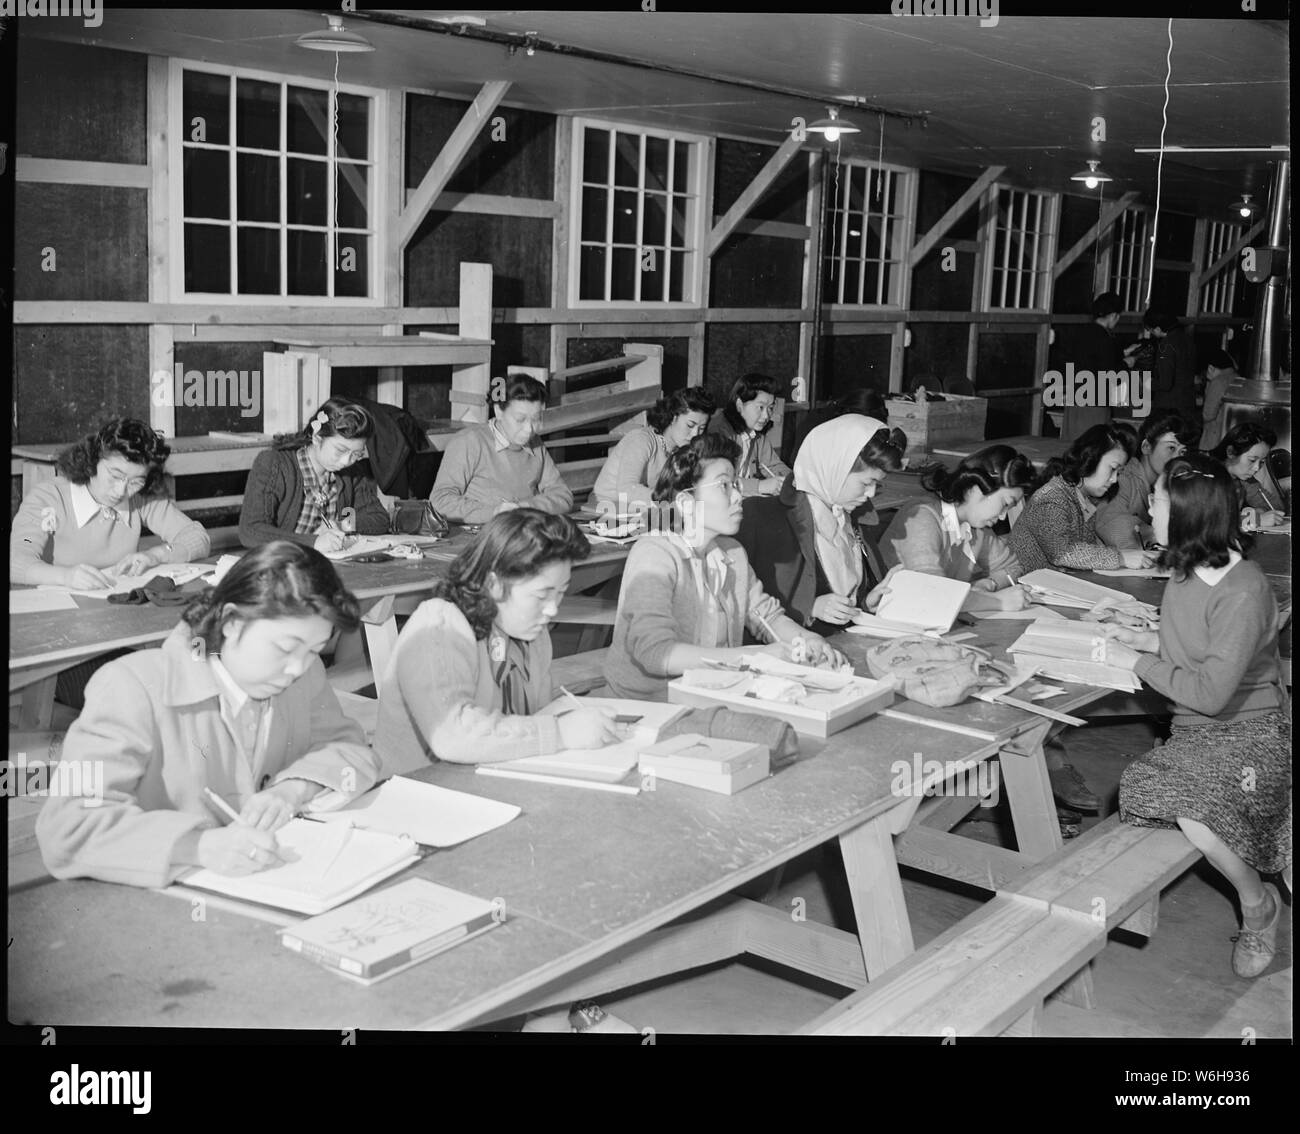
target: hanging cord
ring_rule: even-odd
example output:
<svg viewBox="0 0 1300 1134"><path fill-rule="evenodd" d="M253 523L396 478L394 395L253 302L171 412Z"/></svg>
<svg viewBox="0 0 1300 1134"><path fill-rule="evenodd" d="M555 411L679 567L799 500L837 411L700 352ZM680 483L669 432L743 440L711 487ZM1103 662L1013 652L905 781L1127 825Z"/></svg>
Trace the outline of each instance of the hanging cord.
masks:
<svg viewBox="0 0 1300 1134"><path fill-rule="evenodd" d="M1154 280L1154 261L1156 257L1156 245L1160 215L1163 158L1165 150L1165 136L1168 124L1167 113L1169 101L1169 90L1172 67L1172 50L1173 46L1172 25L1173 21L1170 17L1167 25L1168 45L1166 61L1166 74L1164 82L1164 102L1162 110L1162 125L1157 170L1157 187L1150 248L1151 268L1148 278L1146 296L1144 307L1149 307Z"/></svg>
<svg viewBox="0 0 1300 1134"><path fill-rule="evenodd" d="M1100 251L1102 240L1101 230L1100 226L1103 212L1104 194L1104 183L1098 183L1098 239L1093 242L1094 258L1094 272L1093 277L1094 293L1098 288L1098 274ZM1109 289L1110 282L1108 278L1100 288L1101 292Z"/></svg>
<svg viewBox="0 0 1300 1134"><path fill-rule="evenodd" d="M880 129L879 137L878 156L878 165L876 183L876 199L879 204L882 189L883 175L883 143L885 123L884 114L878 116Z"/></svg>
<svg viewBox="0 0 1300 1134"><path fill-rule="evenodd" d="M329 295L334 296L336 292L335 277L339 269L338 228L338 200L340 180L339 171L339 82L338 78L340 52L334 51L334 64L332 130L333 138L333 163L329 173L333 181L332 191L333 213L330 241L333 249L332 261L333 267L327 286Z"/></svg>

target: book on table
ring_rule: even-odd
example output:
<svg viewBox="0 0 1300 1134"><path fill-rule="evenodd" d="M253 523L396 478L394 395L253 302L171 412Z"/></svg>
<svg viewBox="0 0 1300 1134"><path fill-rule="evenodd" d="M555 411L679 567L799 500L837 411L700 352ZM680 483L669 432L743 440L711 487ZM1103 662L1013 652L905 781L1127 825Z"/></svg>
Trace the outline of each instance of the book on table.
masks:
<svg viewBox="0 0 1300 1134"><path fill-rule="evenodd" d="M770 751L766 746L687 732L643 749L638 767L642 774L673 782L726 794L732 794L768 777L770 769Z"/></svg>
<svg viewBox="0 0 1300 1134"><path fill-rule="evenodd" d="M365 986L398 973L502 922L501 905L416 877L368 894L336 909L280 931L282 945L339 974Z"/></svg>
<svg viewBox="0 0 1300 1134"><path fill-rule="evenodd" d="M1049 605L1088 610L1107 600L1122 604L1134 602L1131 596L1121 591L1096 584L1073 575L1051 569L1039 569L1026 574L1017 581L1028 590L1032 599Z"/></svg>
<svg viewBox="0 0 1300 1134"><path fill-rule="evenodd" d="M235 877L202 867L177 878L178 887L210 891L245 901L306 914L320 914L362 893L422 857L418 844L412 838L359 829L347 823L323 823L296 817L275 832L281 864L250 875Z"/></svg>
<svg viewBox="0 0 1300 1134"><path fill-rule="evenodd" d="M1136 692L1142 687L1133 672L1114 665L1110 660L1107 638L1101 633L1099 624L1079 621L1033 622L1009 648L1018 665L1032 667L1045 676L1058 679Z"/></svg>
<svg viewBox="0 0 1300 1134"><path fill-rule="evenodd" d="M580 699L582 708L605 713L613 717L622 739L617 743L594 749L564 749L554 753L479 766L478 771L494 774L514 772L615 784L625 779L636 766L642 749L657 742L666 727L686 711L684 706L631 699L586 697ZM577 709L567 698L558 698L539 711L537 715L562 716Z"/></svg>
<svg viewBox="0 0 1300 1134"><path fill-rule="evenodd" d="M882 598L875 613L857 612L848 631L852 633L893 638L920 634L935 637L950 630L972 586L968 583L931 574L903 569L895 572L888 582L889 590Z"/></svg>

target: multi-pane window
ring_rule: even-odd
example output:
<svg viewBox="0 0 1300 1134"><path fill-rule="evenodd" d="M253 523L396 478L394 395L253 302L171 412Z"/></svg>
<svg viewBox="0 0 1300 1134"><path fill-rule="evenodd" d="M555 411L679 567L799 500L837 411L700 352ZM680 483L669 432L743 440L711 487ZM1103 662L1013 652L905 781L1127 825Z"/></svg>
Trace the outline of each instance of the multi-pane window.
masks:
<svg viewBox="0 0 1300 1134"><path fill-rule="evenodd" d="M1218 272L1201 287L1200 310L1202 314L1232 314L1236 297L1237 272L1234 264ZM1207 225L1204 259L1197 269L1203 272L1223 257L1226 252L1240 240L1244 232L1244 225L1225 222L1209 221Z"/></svg>
<svg viewBox="0 0 1300 1134"><path fill-rule="evenodd" d="M575 261L571 273L571 301L658 304L698 302L701 232L701 186L703 139L666 132L628 129L610 124L576 121L575 126L575 215L578 226Z"/></svg>
<svg viewBox="0 0 1300 1134"><path fill-rule="evenodd" d="M832 176L827 183L828 212L823 263L823 296L826 303L874 306L898 306L910 234L909 219L906 215L910 172L893 168L850 163L840 168L838 182Z"/></svg>
<svg viewBox="0 0 1300 1134"><path fill-rule="evenodd" d="M1153 265L1153 251L1151 237L1151 214L1143 209L1126 209L1115 223L1111 231L1109 258L1108 289L1119 295L1127 312L1136 312L1143 309Z"/></svg>
<svg viewBox="0 0 1300 1134"><path fill-rule="evenodd" d="M1051 267L1055 249L1056 198L1052 195L995 185L993 192L993 222L988 227L985 309L1046 310Z"/></svg>
<svg viewBox="0 0 1300 1134"><path fill-rule="evenodd" d="M186 295L339 299L352 301L371 297L376 245L375 98L348 90L242 72L201 70L179 64L180 114L175 168L180 170L179 193L173 195L182 224L178 288Z"/></svg>

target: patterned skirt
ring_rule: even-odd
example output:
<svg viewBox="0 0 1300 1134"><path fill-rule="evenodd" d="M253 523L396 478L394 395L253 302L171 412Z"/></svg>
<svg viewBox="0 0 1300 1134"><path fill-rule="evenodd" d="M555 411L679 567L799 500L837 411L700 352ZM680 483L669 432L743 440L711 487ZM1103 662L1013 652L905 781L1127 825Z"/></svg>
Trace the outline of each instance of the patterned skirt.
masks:
<svg viewBox="0 0 1300 1134"><path fill-rule="evenodd" d="M1248 864L1264 874L1276 873L1292 863L1291 746L1291 721L1283 712L1240 721L1174 728L1167 743L1135 759L1123 772L1119 793L1120 815L1123 822L1141 826L1176 827L1177 817L1197 821L1207 827Z"/></svg>

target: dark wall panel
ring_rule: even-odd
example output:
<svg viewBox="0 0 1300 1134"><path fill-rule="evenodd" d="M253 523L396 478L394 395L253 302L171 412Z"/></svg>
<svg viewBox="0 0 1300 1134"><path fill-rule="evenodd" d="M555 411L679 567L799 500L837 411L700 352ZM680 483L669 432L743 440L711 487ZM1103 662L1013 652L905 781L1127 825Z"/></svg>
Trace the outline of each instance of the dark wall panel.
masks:
<svg viewBox="0 0 1300 1134"><path fill-rule="evenodd" d="M550 327L542 324L520 324L495 322L492 329L491 371L493 375L505 375L508 366L550 367ZM409 397L413 382L441 382L449 388L441 394L444 403L450 388L451 372L450 367L404 367ZM457 327L448 325L431 326L407 326L408 333L428 331L444 334L457 334ZM444 404L444 412L426 416L446 416ZM417 417L422 415L412 408ZM412 409L408 399L407 409Z"/></svg>
<svg viewBox="0 0 1300 1134"><path fill-rule="evenodd" d="M916 229L918 238L928 232L943 215L973 183L973 179L952 175L922 170L919 175L917 210L918 214ZM977 237L979 203L975 203L945 234L945 239L960 240L972 240Z"/></svg>
<svg viewBox="0 0 1300 1134"><path fill-rule="evenodd" d="M826 336L821 339L818 383L815 392L817 401L821 402L840 397L860 387L872 387L884 396L888 396L889 380L891 336L886 334L872 335L848 335Z"/></svg>
<svg viewBox="0 0 1300 1134"><path fill-rule="evenodd" d="M17 74L17 151L27 156L55 159L143 164L147 161L146 116L147 55L137 52L112 50L44 40L24 33L19 44Z"/></svg>
<svg viewBox="0 0 1300 1134"><path fill-rule="evenodd" d="M461 262L480 262L493 264L493 307L550 307L552 223L546 219L432 211L420 226L406 252L406 303L411 306L458 306Z"/></svg>
<svg viewBox="0 0 1300 1134"><path fill-rule="evenodd" d="M723 215L742 194L776 151L776 147L769 147L750 142L720 137L716 145L714 196L714 212ZM747 215L752 219L780 221L797 224L804 224L808 186L807 162L802 153L797 153Z"/></svg>
<svg viewBox="0 0 1300 1134"><path fill-rule="evenodd" d="M16 419L15 441L30 443L70 441L97 428L110 416L132 416L148 421L150 405L147 330L144 326L124 325L103 326L74 324L39 325L23 324L14 327L14 390Z"/></svg>
<svg viewBox="0 0 1300 1134"><path fill-rule="evenodd" d="M93 300L148 301L148 243L147 194L144 189L21 182L16 187L15 216L15 294L19 300ZM44 250L54 249L54 271L43 271Z"/></svg>
<svg viewBox="0 0 1300 1134"><path fill-rule="evenodd" d="M954 249L953 270L945 271L943 267L945 242L941 243L919 262L913 274L910 308L917 311L970 311L972 303L975 267L975 254Z"/></svg>
<svg viewBox="0 0 1300 1134"><path fill-rule="evenodd" d="M499 106L483 125L462 162L447 185L449 193L475 193L547 199L552 199L555 146L555 116ZM406 186L415 188L442 149L471 103L414 94L407 96L407 151ZM494 140L492 119L504 118L504 140Z"/></svg>
<svg viewBox="0 0 1300 1134"><path fill-rule="evenodd" d="M261 342L201 343L177 343L174 350L174 362L182 366L182 379L187 371L196 371L204 373L204 401L213 403L199 406L184 406L185 388L183 383L179 398L175 389L175 370L172 377L172 393L175 404L176 436L201 436L212 430L247 432L262 432L266 392L263 373L263 352L277 349L272 342ZM233 390L224 377L208 384L208 371L224 374L231 370L244 373ZM257 411L245 417L239 399L250 394L248 409Z"/></svg>
<svg viewBox="0 0 1300 1134"><path fill-rule="evenodd" d="M975 382L976 394L989 389L1030 386L1035 382L1034 366L1037 337L1033 334L999 333L982 333L978 335ZM989 401L985 436L992 438L1026 434L1032 432L1033 395L994 398Z"/></svg>
<svg viewBox="0 0 1300 1134"><path fill-rule="evenodd" d="M1054 284L1052 311L1059 314L1089 314L1093 297L1094 273L1098 248L1095 241ZM1064 193L1062 199L1058 255L1070 249L1098 220L1098 203L1096 197L1080 197Z"/></svg>
<svg viewBox="0 0 1300 1134"><path fill-rule="evenodd" d="M754 235L739 235L726 241L715 256L712 263L710 307L774 307L799 308L802 296L802 278L805 248L804 242L792 239Z"/></svg>
<svg viewBox="0 0 1300 1134"><path fill-rule="evenodd" d="M969 328L969 324L964 322L944 323L926 323L914 322L909 324L912 336L911 345L904 350L903 385L906 390L919 381L933 389L938 389L936 378L944 383L965 378Z"/></svg>

